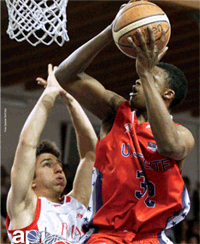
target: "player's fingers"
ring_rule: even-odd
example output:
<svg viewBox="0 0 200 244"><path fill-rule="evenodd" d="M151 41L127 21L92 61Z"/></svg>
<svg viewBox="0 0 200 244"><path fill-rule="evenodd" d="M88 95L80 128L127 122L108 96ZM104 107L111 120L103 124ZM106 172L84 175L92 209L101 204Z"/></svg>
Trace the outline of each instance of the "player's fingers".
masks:
<svg viewBox="0 0 200 244"><path fill-rule="evenodd" d="M166 32L163 30L162 31L160 39L160 43L158 47L159 52L161 50L162 50L164 45Z"/></svg>
<svg viewBox="0 0 200 244"><path fill-rule="evenodd" d="M168 49L168 47L165 47L158 56L158 62L161 60L166 53Z"/></svg>
<svg viewBox="0 0 200 244"><path fill-rule="evenodd" d="M147 48L147 44L146 44L144 36L141 30L140 31L140 27L137 31L137 35L139 43L139 46L141 46L141 50L144 52L146 52Z"/></svg>
<svg viewBox="0 0 200 244"><path fill-rule="evenodd" d="M39 77L36 79L37 83L38 84L44 86L48 85L47 84L46 80L45 80L42 78Z"/></svg>
<svg viewBox="0 0 200 244"><path fill-rule="evenodd" d="M54 66L53 71L56 71L58 67L56 66Z"/></svg>
<svg viewBox="0 0 200 244"><path fill-rule="evenodd" d="M35 79L37 80L37 81L41 83L47 83L46 80L40 77L39 77Z"/></svg>
<svg viewBox="0 0 200 244"><path fill-rule="evenodd" d="M52 64L48 64L48 74L50 74L51 73L53 69L53 65Z"/></svg>
<svg viewBox="0 0 200 244"><path fill-rule="evenodd" d="M135 45L132 38L134 37L129 36L127 39L130 44L134 47Z"/></svg>
<svg viewBox="0 0 200 244"><path fill-rule="evenodd" d="M126 6L126 4L123 4L121 5L119 10L120 10Z"/></svg>
<svg viewBox="0 0 200 244"><path fill-rule="evenodd" d="M130 35L127 39L128 41L131 45L136 53L138 54L139 52L137 45L136 45L131 36Z"/></svg>
<svg viewBox="0 0 200 244"><path fill-rule="evenodd" d="M147 30L148 28L149 38L150 43L151 57L153 55L155 48L155 36L154 35L152 26L150 26L152 25L148 26Z"/></svg>

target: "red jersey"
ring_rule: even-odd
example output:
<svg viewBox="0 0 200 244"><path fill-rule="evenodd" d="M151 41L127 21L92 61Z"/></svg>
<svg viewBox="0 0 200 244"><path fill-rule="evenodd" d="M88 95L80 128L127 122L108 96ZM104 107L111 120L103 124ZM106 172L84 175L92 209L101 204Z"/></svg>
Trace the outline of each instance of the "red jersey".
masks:
<svg viewBox="0 0 200 244"><path fill-rule="evenodd" d="M96 232L103 232L118 233L131 232L133 235L133 239L147 233L151 233L159 239L165 239L162 231L166 228L170 228L182 220L188 212L190 207L189 197L180 172L178 166L174 160L164 157L157 152L157 147L149 122L138 124L135 110L132 112L128 102L124 102L119 108L112 128L105 138L97 142L95 168L97 168L98 173L95 192L96 198L96 213L92 221L92 225L97 226Z"/></svg>

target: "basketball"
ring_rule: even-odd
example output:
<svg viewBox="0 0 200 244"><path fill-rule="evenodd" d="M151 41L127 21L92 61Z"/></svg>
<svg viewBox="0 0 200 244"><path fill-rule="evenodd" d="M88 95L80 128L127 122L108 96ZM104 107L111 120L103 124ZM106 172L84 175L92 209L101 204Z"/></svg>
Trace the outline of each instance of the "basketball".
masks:
<svg viewBox="0 0 200 244"><path fill-rule="evenodd" d="M165 40L163 44L162 49L166 46L170 38L171 32L171 28L169 20L167 16L163 10L155 4L147 1L137 1L126 4L123 8L119 10L113 22L112 29L112 33L114 41L119 50L127 56L132 58L136 58L136 54L130 43L128 42L127 38L130 36L135 36L138 28L140 28L148 47L149 39L149 34L147 28L151 23L152 27L156 45L159 45L162 29L165 33L166 31ZM138 44L136 40L135 43L139 47L139 42Z"/></svg>

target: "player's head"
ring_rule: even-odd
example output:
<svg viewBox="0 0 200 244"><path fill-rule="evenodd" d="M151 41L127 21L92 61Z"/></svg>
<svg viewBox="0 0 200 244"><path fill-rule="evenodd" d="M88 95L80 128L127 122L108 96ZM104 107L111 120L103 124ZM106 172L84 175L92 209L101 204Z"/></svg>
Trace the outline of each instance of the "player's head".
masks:
<svg viewBox="0 0 200 244"><path fill-rule="evenodd" d="M175 106L179 105L184 99L186 97L188 88L187 89L188 84L186 79L183 73L176 67L170 64L160 62L154 67L153 72L153 81L156 88L161 95L167 107L171 109ZM136 85L134 86L133 87L133 91L130 95L130 104L137 109L142 111L146 111L146 102L143 89L141 84L141 80L140 79L136 81Z"/></svg>
<svg viewBox="0 0 200 244"><path fill-rule="evenodd" d="M166 83L166 87L168 87L172 89L175 93L174 97L170 105L170 108L172 108L180 104L185 98L187 94L188 90L188 82L185 76L181 70L175 66L167 63L165 63L159 62L161 63L157 63L157 66L161 68L167 72Z"/></svg>
<svg viewBox="0 0 200 244"><path fill-rule="evenodd" d="M66 178L63 171L62 167L62 163L59 160L60 152L56 145L52 142L48 140L45 140L41 141L37 148L36 153L36 158L35 173L33 181L33 190L41 196L42 196L43 192L49 192L53 194L58 194L58 195L62 193L66 185Z"/></svg>
<svg viewBox="0 0 200 244"><path fill-rule="evenodd" d="M46 140L42 140L37 147L36 152L36 156L37 158L40 154L45 153L50 153L54 155L55 157L59 158L61 153L60 152L60 151L54 142L51 142L50 140L44 139Z"/></svg>

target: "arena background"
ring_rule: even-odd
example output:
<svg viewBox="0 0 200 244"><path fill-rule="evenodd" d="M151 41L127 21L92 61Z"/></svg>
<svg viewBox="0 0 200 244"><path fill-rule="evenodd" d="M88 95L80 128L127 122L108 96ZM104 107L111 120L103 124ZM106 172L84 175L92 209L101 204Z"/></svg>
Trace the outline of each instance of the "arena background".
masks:
<svg viewBox="0 0 200 244"><path fill-rule="evenodd" d="M2 147L1 162L9 174L12 163L20 132L25 121L28 115L42 92L42 88L38 86L35 80L38 76L47 78L47 66L49 62L56 66L72 52L81 45L97 34L112 22L121 5L124 1L69 1L67 8L67 26L70 42L66 42L63 47L59 47L56 43L46 46L42 44L34 47L25 41L20 43L10 39L6 32L8 21L7 9L4 1L1 1L1 111ZM183 174L190 177L192 190L199 179L199 1L151 1L158 4L166 13L170 19L172 30L171 38L169 44L169 49L162 61L174 64L180 68L185 74L189 82L189 92L185 102L174 111L174 120L179 123L187 127L192 133L195 138L196 142L195 148L187 158ZM86 72L98 79L107 88L127 98L131 88L131 83L137 78L134 61L127 57L118 50L114 43L112 43L96 57ZM72 180L77 166L78 158L75 146L69 147L75 144L75 140L74 135L70 136L72 126L71 126L69 114L61 101L57 102L51 113L41 139L46 138L55 141L65 154L63 154L63 162L70 165ZM86 112L98 132L100 124L100 120L87 111ZM66 132L66 137L60 132Z"/></svg>

